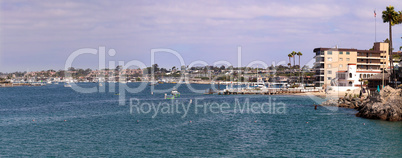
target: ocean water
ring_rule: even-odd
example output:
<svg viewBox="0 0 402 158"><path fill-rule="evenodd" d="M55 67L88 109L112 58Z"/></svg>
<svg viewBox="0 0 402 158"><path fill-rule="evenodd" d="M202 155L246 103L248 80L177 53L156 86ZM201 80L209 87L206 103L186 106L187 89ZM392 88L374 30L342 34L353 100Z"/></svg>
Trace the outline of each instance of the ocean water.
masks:
<svg viewBox="0 0 402 158"><path fill-rule="evenodd" d="M312 105L317 102L307 96L294 96L278 95L274 96L254 95L207 95L192 92L186 85L181 85L177 90L182 93L180 97L173 100L165 100L163 92L151 94L151 86L146 86L143 91L136 93L117 93L119 86L115 86L115 92L109 90L108 84L104 84L107 92L85 93L79 93L60 84L40 87L22 87L0 88L0 158L9 156L16 157L65 157L89 156L102 157L176 157L180 156L193 157L276 157L280 156L291 157L297 156L306 157L316 156L323 157L402 157L402 123L366 119L355 117L356 110L340 108L335 110L322 107L315 110ZM173 84L160 84L155 87L156 91L173 87ZM191 84L192 88L202 91L210 87L209 85L201 85ZM97 87L95 83L81 83L82 87ZM140 83L129 83L129 87L138 87ZM125 105L119 105L119 99L123 98Z"/></svg>

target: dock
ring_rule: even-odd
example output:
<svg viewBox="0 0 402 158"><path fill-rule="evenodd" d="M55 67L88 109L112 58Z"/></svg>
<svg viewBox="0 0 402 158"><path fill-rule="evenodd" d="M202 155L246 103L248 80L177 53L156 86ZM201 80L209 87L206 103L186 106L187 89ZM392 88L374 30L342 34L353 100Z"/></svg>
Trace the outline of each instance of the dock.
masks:
<svg viewBox="0 0 402 158"><path fill-rule="evenodd" d="M0 87L13 87L28 86L43 86L47 84L42 83L0 83Z"/></svg>
<svg viewBox="0 0 402 158"><path fill-rule="evenodd" d="M303 93L314 92L318 92L322 89L308 89L290 88L277 88L273 89L264 89L260 90L244 89L227 89L216 92L221 95L223 94L224 95L275 95L288 94Z"/></svg>

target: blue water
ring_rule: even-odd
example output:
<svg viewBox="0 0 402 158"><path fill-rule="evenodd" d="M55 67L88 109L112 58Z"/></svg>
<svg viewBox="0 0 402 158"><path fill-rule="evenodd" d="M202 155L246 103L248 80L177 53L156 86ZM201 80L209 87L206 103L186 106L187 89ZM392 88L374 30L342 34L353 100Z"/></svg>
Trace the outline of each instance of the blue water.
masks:
<svg viewBox="0 0 402 158"><path fill-rule="evenodd" d="M172 100L187 105L191 102L187 115L183 117L183 113L171 113L177 109L168 111L166 107L173 107L171 100L163 100L164 93L155 93L151 95L150 86L146 86L142 92L124 95L126 106L119 105L119 98L123 94L117 95L118 85L115 92L108 92L109 87L105 84L107 92L85 94L77 92L60 84L40 87L13 87L0 89L0 156L26 156L30 157L59 156L134 157L173 156L210 157L281 156L292 157L297 156L308 157L312 156L327 157L339 156L346 157L402 157L402 122L389 122L359 118L354 116L356 110L340 108L334 111L321 107L316 111L312 105L315 101L305 96L288 96L282 95L274 96L252 95L206 95L192 92L183 84L177 89L182 93L180 98ZM279 104L275 110L271 109L271 113L256 113L241 111L236 106L236 98L242 106L246 100L256 104L269 102ZM141 109L146 112L153 104L164 103L165 113L159 113L155 117L153 112L141 113ZM133 106L130 114L129 98L137 99L140 113ZM226 105L225 109L212 111L208 110L212 105ZM174 84L161 84L154 88L158 89L172 88ZM192 85L195 89L202 90L208 89L210 85ZM98 84L86 83L79 86L93 87ZM137 87L139 83L129 83L130 87ZM205 114L203 104L209 104ZM264 110L268 111L270 107L264 106Z"/></svg>

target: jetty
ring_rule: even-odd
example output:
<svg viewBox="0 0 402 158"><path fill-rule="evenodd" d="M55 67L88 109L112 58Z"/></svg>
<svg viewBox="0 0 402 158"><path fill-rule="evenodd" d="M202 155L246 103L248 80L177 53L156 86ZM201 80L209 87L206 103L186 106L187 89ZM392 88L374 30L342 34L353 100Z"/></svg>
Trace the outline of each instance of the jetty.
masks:
<svg viewBox="0 0 402 158"><path fill-rule="evenodd" d="M217 92L218 94L229 95L272 95L291 94L299 93L318 92L322 90L320 89L316 89L310 88L306 89L296 88L271 88L273 89L268 88L266 89L225 89Z"/></svg>
<svg viewBox="0 0 402 158"><path fill-rule="evenodd" d="M0 83L0 87L13 87L28 86L43 86L47 84L42 83Z"/></svg>

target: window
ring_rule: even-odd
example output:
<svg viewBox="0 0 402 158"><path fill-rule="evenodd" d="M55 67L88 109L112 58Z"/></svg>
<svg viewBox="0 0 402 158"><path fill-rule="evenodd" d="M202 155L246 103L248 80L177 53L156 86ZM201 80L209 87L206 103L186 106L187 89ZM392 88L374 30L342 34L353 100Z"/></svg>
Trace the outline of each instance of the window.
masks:
<svg viewBox="0 0 402 158"><path fill-rule="evenodd" d="M350 61L350 58L346 58L346 61Z"/></svg>
<svg viewBox="0 0 402 158"><path fill-rule="evenodd" d="M343 61L343 58L339 58L339 61Z"/></svg>
<svg viewBox="0 0 402 158"><path fill-rule="evenodd" d="M328 74L332 74L332 71L330 70L328 70Z"/></svg>
<svg viewBox="0 0 402 158"><path fill-rule="evenodd" d="M350 55L350 52L346 52L346 55Z"/></svg>
<svg viewBox="0 0 402 158"><path fill-rule="evenodd" d="M333 65L329 64L328 63L327 68L332 68L332 66Z"/></svg>
<svg viewBox="0 0 402 158"><path fill-rule="evenodd" d="M352 78L352 73L349 73L349 78Z"/></svg>
<svg viewBox="0 0 402 158"><path fill-rule="evenodd" d="M337 75L339 79L346 79L346 75L342 73L341 73Z"/></svg>
<svg viewBox="0 0 402 158"><path fill-rule="evenodd" d="M341 64L340 63L339 68L342 68L344 66Z"/></svg>
<svg viewBox="0 0 402 158"><path fill-rule="evenodd" d="M328 57L328 61L332 61L332 57Z"/></svg>
<svg viewBox="0 0 402 158"><path fill-rule="evenodd" d="M344 53L341 51L338 53L341 55Z"/></svg>
<svg viewBox="0 0 402 158"><path fill-rule="evenodd" d="M330 80L333 78L331 77L326 78L329 80Z"/></svg>
<svg viewBox="0 0 402 158"><path fill-rule="evenodd" d="M327 51L327 55L332 55L332 51Z"/></svg>

